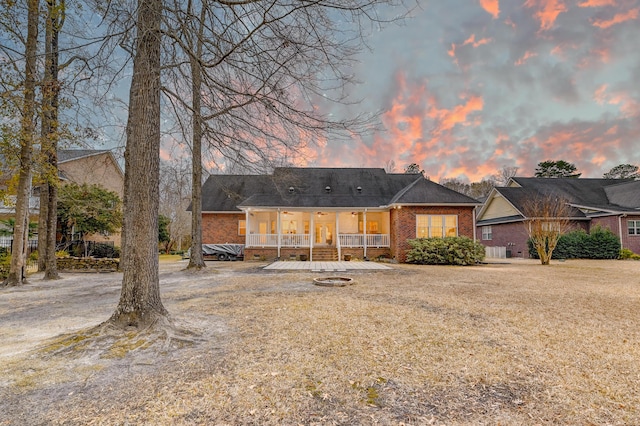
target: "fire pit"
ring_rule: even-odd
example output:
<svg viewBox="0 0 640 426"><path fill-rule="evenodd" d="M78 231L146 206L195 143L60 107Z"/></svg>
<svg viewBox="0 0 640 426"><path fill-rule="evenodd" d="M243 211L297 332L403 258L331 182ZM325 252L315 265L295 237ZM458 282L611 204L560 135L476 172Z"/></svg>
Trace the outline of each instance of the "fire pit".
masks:
<svg viewBox="0 0 640 426"><path fill-rule="evenodd" d="M338 287L342 287L354 284L353 278L345 277L322 277L320 278L314 278L313 283L319 286Z"/></svg>

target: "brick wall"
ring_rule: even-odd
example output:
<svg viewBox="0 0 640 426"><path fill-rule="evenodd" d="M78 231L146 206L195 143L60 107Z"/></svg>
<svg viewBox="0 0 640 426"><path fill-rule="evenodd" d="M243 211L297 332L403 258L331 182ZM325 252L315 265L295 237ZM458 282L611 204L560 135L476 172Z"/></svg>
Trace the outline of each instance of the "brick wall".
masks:
<svg viewBox="0 0 640 426"><path fill-rule="evenodd" d="M477 241L484 245L486 247L506 247L506 249L510 251L511 257L529 258L528 248L526 242L528 238L528 235L522 222L515 222L506 224L492 225L492 240L482 240L481 237L482 227L478 225L477 234Z"/></svg>
<svg viewBox="0 0 640 426"><path fill-rule="evenodd" d="M640 235L629 235L628 230L628 220L640 220L640 215L631 215L621 218L618 216L610 216L597 218L593 218L591 224L592 227L598 225L604 228L609 229L618 237L622 236L621 242L622 248L630 249L635 253L640 253ZM619 225L621 221L621 231L620 233Z"/></svg>
<svg viewBox="0 0 640 426"><path fill-rule="evenodd" d="M233 213L229 214L211 213L203 213L202 218L202 238L203 244L221 244L225 243L240 244L245 244L245 235L238 235L238 221L246 218L245 213Z"/></svg>
<svg viewBox="0 0 640 426"><path fill-rule="evenodd" d="M402 208L396 209L392 209L390 213L391 227L391 254L398 262L405 263L406 256L406 252L410 247L406 240L416 238L416 215L428 214L435 215L458 215L458 235L467 237L473 239L474 235L473 222L473 207L431 207L403 206Z"/></svg>
<svg viewBox="0 0 640 426"><path fill-rule="evenodd" d="M492 225L492 240L482 240L482 226L478 226L476 231L477 241L481 243L486 247L504 247L511 252L511 257L519 257L528 258L529 256L527 241L529 237L523 222L515 222L504 224L496 224ZM572 223L567 231L568 232L578 229L582 229L588 232L589 222L583 221Z"/></svg>

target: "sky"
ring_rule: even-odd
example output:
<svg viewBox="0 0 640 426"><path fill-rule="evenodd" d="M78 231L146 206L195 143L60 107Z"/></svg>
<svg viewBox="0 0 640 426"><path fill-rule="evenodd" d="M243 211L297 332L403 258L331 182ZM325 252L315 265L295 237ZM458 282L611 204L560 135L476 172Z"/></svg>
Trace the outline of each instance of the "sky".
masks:
<svg viewBox="0 0 640 426"><path fill-rule="evenodd" d="M420 5L402 25L389 25L369 37L370 50L362 53L354 72L363 83L353 89L352 96L363 101L354 107L368 112L379 111L382 129L365 136L353 136L349 142L327 140L308 154L301 165L324 167L383 167L392 160L398 173L409 164L418 163L431 179L455 178L472 182L491 176L504 167L518 167L518 176L532 176L537 163L548 160L564 160L576 165L583 177L599 178L614 166L627 163L640 164L640 0L419 0Z"/></svg>

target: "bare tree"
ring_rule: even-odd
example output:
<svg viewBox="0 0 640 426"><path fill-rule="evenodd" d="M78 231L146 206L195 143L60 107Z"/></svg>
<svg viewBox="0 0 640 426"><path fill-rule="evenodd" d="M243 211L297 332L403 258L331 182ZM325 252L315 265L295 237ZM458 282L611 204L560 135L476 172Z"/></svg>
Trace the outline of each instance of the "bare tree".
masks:
<svg viewBox="0 0 640 426"><path fill-rule="evenodd" d="M396 165L395 161L393 159L389 159L391 160L386 161L383 167L386 172L389 173L395 173Z"/></svg>
<svg viewBox="0 0 640 426"><path fill-rule="evenodd" d="M37 41L39 14L39 0L29 0L27 4L28 8L27 23L27 36L25 41L24 72L23 91L21 114L21 127L19 137L20 150L19 161L19 176L15 210L16 214L10 271L4 284L10 286L21 285L25 279L26 251L26 241L28 237L29 201L31 193L33 150L35 127L35 107Z"/></svg>
<svg viewBox="0 0 640 426"><path fill-rule="evenodd" d="M522 212L525 217L524 224L526 230L540 259L542 265L549 265L553 252L557 245L560 236L567 232L570 226L570 216L572 208L566 199L549 194L529 198L522 207Z"/></svg>
<svg viewBox="0 0 640 426"><path fill-rule="evenodd" d="M168 228L172 244L176 244L178 250L182 250L184 237L190 235L191 225L191 214L187 209L189 206L191 198L191 162L184 159L178 159L171 161L165 161L161 163L160 184L160 213L169 219L170 222Z"/></svg>
<svg viewBox="0 0 640 426"><path fill-rule="evenodd" d="M47 0L47 14L45 22L45 54L44 79L42 87L41 149L42 163L41 171L39 233L38 238L38 269L45 272L44 280L59 279L55 254L57 229L57 199L59 179L57 162L59 106L60 82L58 78L59 62L58 40L60 31L64 22L65 12L65 4L64 0L59 3L55 0Z"/></svg>
<svg viewBox="0 0 640 426"><path fill-rule="evenodd" d="M160 52L162 9L162 0L138 0L135 50L132 76L125 157L125 178L121 265L124 272L120 300L109 322L120 327L149 328L167 319L167 312L162 303L159 290L158 235L159 187L160 116Z"/></svg>
<svg viewBox="0 0 640 426"><path fill-rule="evenodd" d="M192 234L190 268L204 267L201 251L201 200L200 187L202 178L201 153L207 151L210 162L226 170L266 171L298 154L303 147L325 137L344 137L351 132L362 133L372 117L364 115L340 120L318 114L317 102L347 103L343 88L354 82L354 76L341 66L349 63L360 46L364 20L377 21L375 6L392 2L351 0L338 3L325 0L293 3L280 0L199 2L174 2L167 12L177 24L176 29L165 32L174 42L164 56L173 60L173 64L165 64L165 74L173 76L163 89L176 114L175 118L186 140L190 139L193 159ZM353 27L339 25L340 20L353 23ZM184 95L191 92L191 98Z"/></svg>
<svg viewBox="0 0 640 426"><path fill-rule="evenodd" d="M503 166L494 176L495 186L502 187L506 186L511 178L516 176L519 168L515 166Z"/></svg>

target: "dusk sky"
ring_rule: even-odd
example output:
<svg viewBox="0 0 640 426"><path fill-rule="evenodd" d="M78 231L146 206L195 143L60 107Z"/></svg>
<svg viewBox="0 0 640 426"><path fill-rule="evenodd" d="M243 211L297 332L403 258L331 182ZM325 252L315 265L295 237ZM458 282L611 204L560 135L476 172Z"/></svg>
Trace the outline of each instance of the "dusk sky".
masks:
<svg viewBox="0 0 640 426"><path fill-rule="evenodd" d="M382 111L381 119L385 131L364 137L354 137L351 143L328 141L309 154L306 164L325 167L383 167L390 159L396 162L396 171L401 172L407 164L418 163L432 179L453 178L476 181L495 173L504 166L518 166L520 176L531 176L538 162L549 160L565 160L575 164L585 177L598 177L616 165L626 163L640 165L640 0L420 0L421 7L403 26L390 25L369 39L372 51L361 54L361 63L354 71L363 84L355 89L354 96L364 101L356 107L368 111Z"/></svg>

